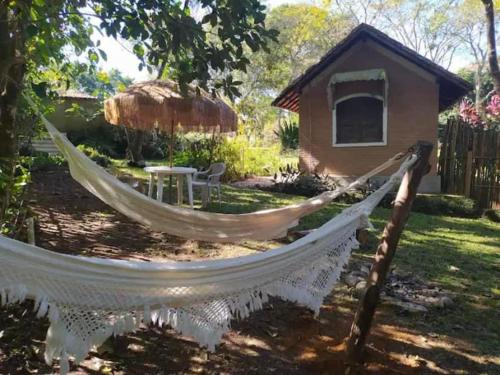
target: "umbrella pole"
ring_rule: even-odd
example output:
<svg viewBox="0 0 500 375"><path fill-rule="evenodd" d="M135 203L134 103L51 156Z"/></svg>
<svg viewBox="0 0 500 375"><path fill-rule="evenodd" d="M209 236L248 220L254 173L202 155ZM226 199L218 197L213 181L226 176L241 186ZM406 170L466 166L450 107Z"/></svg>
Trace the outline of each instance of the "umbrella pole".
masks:
<svg viewBox="0 0 500 375"><path fill-rule="evenodd" d="M172 169L173 165L173 157L174 137L174 122L173 120L171 121L170 136L169 159L169 165ZM173 203L172 184L172 176L170 173L169 178L169 201L171 205Z"/></svg>
<svg viewBox="0 0 500 375"><path fill-rule="evenodd" d="M169 158L169 164L171 168L173 165L173 156L174 138L174 123L173 119L171 123L170 135L170 139Z"/></svg>

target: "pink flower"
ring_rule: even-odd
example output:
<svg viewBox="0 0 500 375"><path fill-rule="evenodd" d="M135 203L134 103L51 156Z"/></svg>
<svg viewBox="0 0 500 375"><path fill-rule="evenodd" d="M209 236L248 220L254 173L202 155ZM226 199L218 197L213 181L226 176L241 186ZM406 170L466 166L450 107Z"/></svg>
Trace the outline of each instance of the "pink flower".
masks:
<svg viewBox="0 0 500 375"><path fill-rule="evenodd" d="M482 127L484 124L480 116L472 102L468 99L463 99L459 107L459 113L461 118L467 123L474 127Z"/></svg>
<svg viewBox="0 0 500 375"><path fill-rule="evenodd" d="M491 116L495 119L498 120L500 116L500 96L495 94L491 98L490 102L487 104L486 109L486 113Z"/></svg>

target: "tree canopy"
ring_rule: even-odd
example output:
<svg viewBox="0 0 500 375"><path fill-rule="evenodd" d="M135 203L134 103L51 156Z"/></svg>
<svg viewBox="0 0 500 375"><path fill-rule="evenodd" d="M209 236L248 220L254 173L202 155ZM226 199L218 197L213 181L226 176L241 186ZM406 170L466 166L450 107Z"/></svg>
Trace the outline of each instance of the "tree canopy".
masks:
<svg viewBox="0 0 500 375"><path fill-rule="evenodd" d="M221 91L230 96L236 95L239 82L233 79L233 71L244 70L249 63L245 53L246 48L255 52L266 47L269 41L278 34L265 26L266 8L257 0L232 1L228 0L205 0L193 2L185 1L142 0L131 2L119 2L108 0L94 0L84 2L77 0L44 1L40 0L20 0L15 2L5 1L0 3L0 68L1 75L0 139L7 140L1 149L9 154L15 153L14 140L14 112L20 87L25 75L31 83L41 83L40 73L50 64L59 63L63 69L69 66L71 57L85 55L89 64L94 65L101 59L106 59L106 54L100 47L99 41L93 43L91 35L96 32L130 41L133 51L141 61L141 68L164 70L167 75L179 81L182 86L194 80L200 86L213 91Z"/></svg>
<svg viewBox="0 0 500 375"><path fill-rule="evenodd" d="M287 85L310 66L319 60L329 49L346 35L354 25L349 18L340 14L334 14L328 8L307 4L296 4L292 5L282 5L269 10L267 25L279 32L277 40L270 43L268 51L258 51L250 55L251 63L247 68L245 72L238 75L238 79L243 82L240 89L242 94L241 98L237 101L237 107L247 126L247 133L260 134L266 122L276 118L277 110L270 107L271 100Z"/></svg>
<svg viewBox="0 0 500 375"><path fill-rule="evenodd" d="M118 1L106 0L19 0L0 2L0 175L2 175L0 221L10 201L16 165L17 143L16 113L21 92L26 89L25 82L39 95L46 93L47 85L44 74L49 67L57 65L61 73L72 74L74 59L84 59L88 66L95 66L100 59L106 59L106 53L101 49L99 40L93 43L92 34L97 33L127 40L132 46L133 53L140 59L140 67L152 71L158 69L164 74L179 81L182 87L193 81L214 93L220 91L231 97L239 94L237 87L240 83L233 78L234 71L245 69L250 62L245 52L266 49L269 41L276 39L277 32L266 27L266 7L258 0L201 0L197 1L157 0Z"/></svg>

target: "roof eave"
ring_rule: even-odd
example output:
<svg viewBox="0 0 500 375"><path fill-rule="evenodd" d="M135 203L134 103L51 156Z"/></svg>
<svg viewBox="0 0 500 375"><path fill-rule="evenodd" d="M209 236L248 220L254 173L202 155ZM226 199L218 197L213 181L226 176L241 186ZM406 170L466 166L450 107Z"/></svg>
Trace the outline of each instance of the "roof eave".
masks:
<svg viewBox="0 0 500 375"><path fill-rule="evenodd" d="M427 59L373 27L366 25L360 25L351 32L347 37L334 47L317 63L312 66L288 85L273 101L270 105L290 110L285 104L284 100L290 96L300 96L301 89L319 74L340 55L353 44L357 42L357 38L360 34L364 39L370 38L384 47L395 53L434 75L440 80L446 80L448 85L454 86L453 90L458 92L452 102L441 102L441 96L439 105L440 111L449 107L462 97L472 90L472 86L466 81L436 64Z"/></svg>

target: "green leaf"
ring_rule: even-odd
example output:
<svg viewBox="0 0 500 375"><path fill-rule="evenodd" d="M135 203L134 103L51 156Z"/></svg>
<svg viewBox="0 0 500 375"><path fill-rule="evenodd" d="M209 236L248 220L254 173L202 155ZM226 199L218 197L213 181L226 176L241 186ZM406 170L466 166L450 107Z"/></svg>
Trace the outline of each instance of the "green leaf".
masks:
<svg viewBox="0 0 500 375"><path fill-rule="evenodd" d="M88 56L90 61L95 63L99 61L99 56L93 51L89 51Z"/></svg>
<svg viewBox="0 0 500 375"><path fill-rule="evenodd" d="M105 61L107 60L107 54L102 49L98 49L98 51L102 59Z"/></svg>
<svg viewBox="0 0 500 375"><path fill-rule="evenodd" d="M31 87L36 95L41 98L45 98L47 95L47 86L48 86L47 82L42 82L38 83L32 83Z"/></svg>
<svg viewBox="0 0 500 375"><path fill-rule="evenodd" d="M29 24L31 25L28 25L27 30L26 28L27 35L31 38L38 34L39 30L37 26L33 24Z"/></svg>
<svg viewBox="0 0 500 375"><path fill-rule="evenodd" d="M140 44L135 44L133 48L133 52L140 58L144 57L144 52L145 54L144 47Z"/></svg>

